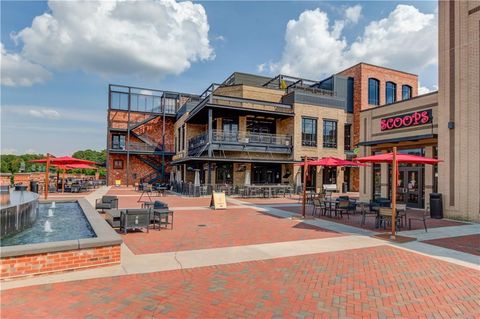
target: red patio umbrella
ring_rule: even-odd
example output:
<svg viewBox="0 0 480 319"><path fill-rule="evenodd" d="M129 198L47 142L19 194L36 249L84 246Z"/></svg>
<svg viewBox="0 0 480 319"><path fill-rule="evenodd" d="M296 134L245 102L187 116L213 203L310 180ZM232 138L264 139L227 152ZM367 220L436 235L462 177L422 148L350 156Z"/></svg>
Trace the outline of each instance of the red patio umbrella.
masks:
<svg viewBox="0 0 480 319"><path fill-rule="evenodd" d="M307 166L367 166L364 164L353 161L345 160L339 158L333 157L322 157L324 158L308 161L307 162ZM297 163L294 165L300 166L304 166L306 162L300 162L302 163Z"/></svg>
<svg viewBox="0 0 480 319"><path fill-rule="evenodd" d="M307 170L308 166L336 166L334 167L341 166L367 166L357 162L345 160L334 157L324 157L320 159L308 161L306 157L305 157L303 162L294 165L301 166L306 166L304 170L303 183L303 192L302 211L302 215L304 219L306 215L306 184Z"/></svg>
<svg viewBox="0 0 480 319"><path fill-rule="evenodd" d="M396 193L398 174L398 163L426 164L430 165L434 165L442 161L441 160L406 154L397 154L397 148L393 146L393 152L358 158L356 160L360 162L381 163L392 163L392 228L391 239L395 241L396 213Z"/></svg>
<svg viewBox="0 0 480 319"><path fill-rule="evenodd" d="M58 157L52 157L52 155L47 152L47 157L43 159L33 160L29 162L36 163L46 163L45 177L45 181L44 198L46 199L48 198L49 172L50 165L58 166L63 167L82 164L83 165L93 165L98 163L92 161L80 159L68 156ZM62 193L64 186L62 180ZM64 168L64 175L65 173L65 168Z"/></svg>

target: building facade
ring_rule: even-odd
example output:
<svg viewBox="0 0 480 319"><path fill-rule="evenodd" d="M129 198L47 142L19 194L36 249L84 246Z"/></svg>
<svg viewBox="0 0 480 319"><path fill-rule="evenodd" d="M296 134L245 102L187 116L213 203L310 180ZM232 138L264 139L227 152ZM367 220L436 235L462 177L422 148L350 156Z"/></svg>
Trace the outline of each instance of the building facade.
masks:
<svg viewBox="0 0 480 319"><path fill-rule="evenodd" d="M370 109L382 105L409 99L418 95L418 77L417 75L401 71L382 67L366 63L359 63L351 67L340 72L339 75L346 76L353 81L353 112L352 141L353 145L357 145L360 141L360 132L361 128L360 117L360 111ZM359 169L351 169L351 173L352 185L355 185L354 191L359 191L358 187L360 182Z"/></svg>
<svg viewBox="0 0 480 319"><path fill-rule="evenodd" d="M361 111L360 118L360 148L362 156L389 151L395 146L402 152L437 158L442 161L436 166L411 165L401 165L400 170L397 198L411 207L423 208L428 204L430 191L442 193L444 211L447 217L476 221L480 219L480 57L480 1L439 1L439 91L401 102ZM384 164L360 169L360 194L363 199L391 196L390 169L389 165Z"/></svg>
<svg viewBox="0 0 480 319"><path fill-rule="evenodd" d="M439 92L438 103L439 141L438 145L439 157L443 162L439 164L439 191L444 195L444 205L447 212L450 216L456 216L472 220L480 220L480 92L480 1L439 1Z"/></svg>
<svg viewBox="0 0 480 319"><path fill-rule="evenodd" d="M321 81L315 81L283 75L269 77L235 72L220 84L213 84L199 95L162 91L115 85L109 86L108 131L107 145L108 153L108 184L132 185L136 183L168 182L172 171L184 182L194 183L196 170L202 184L213 185L232 185L239 187L247 182L254 184L288 184L299 186L303 169L293 164L301 161L304 156L313 159L329 156L352 159L356 156L355 150L359 141L360 111L377 105L388 99L396 101L398 97L411 97L417 95L417 75L361 63ZM326 184L340 191L359 191L359 168L330 168L310 167L307 186L319 190ZM376 101L368 101L369 82L378 81L377 90L378 96Z"/></svg>
<svg viewBox="0 0 480 319"><path fill-rule="evenodd" d="M300 162L304 156L314 159L329 156L344 158L346 145L351 146L350 137L345 135L345 128L351 126L351 116L348 111L347 98L347 78L339 76L316 82L282 75L272 78L235 72L221 84L210 86L200 98L201 102L192 109L183 111L175 125L177 152L172 163L185 182L193 183L197 170L201 184L212 185L231 185L241 187L246 184L287 184L300 186L301 168L293 163ZM344 171L335 169L321 169L312 167L306 186L319 190L325 184L335 185L336 190L341 190L350 180L345 181Z"/></svg>

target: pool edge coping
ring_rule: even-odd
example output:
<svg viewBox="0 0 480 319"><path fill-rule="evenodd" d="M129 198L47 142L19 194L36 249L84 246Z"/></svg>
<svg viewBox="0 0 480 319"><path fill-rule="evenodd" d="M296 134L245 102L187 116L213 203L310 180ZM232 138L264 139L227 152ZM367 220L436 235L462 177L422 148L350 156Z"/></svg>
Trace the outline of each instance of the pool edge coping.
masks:
<svg viewBox="0 0 480 319"><path fill-rule="evenodd" d="M105 247L121 245L123 241L120 235L118 235L98 213L86 199L81 198L79 199L73 200L78 203L82 209L86 218L90 224L96 236L96 237L71 240L50 242L11 246L0 247L0 258L15 257L19 257L44 253L61 252L72 250L79 250L91 248ZM72 200L56 200L56 202L72 202ZM51 202L49 201L39 201L42 202Z"/></svg>

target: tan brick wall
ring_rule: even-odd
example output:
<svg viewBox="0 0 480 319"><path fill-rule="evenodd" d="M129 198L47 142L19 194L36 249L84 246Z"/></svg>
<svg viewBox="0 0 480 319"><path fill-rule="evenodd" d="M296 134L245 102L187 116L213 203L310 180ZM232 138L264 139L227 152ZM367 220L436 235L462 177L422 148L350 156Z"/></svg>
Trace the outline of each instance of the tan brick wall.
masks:
<svg viewBox="0 0 480 319"><path fill-rule="evenodd" d="M252 86L242 85L234 85L232 86L220 87L215 91L215 95L220 95L227 96L244 98L264 101L280 103L285 92L282 90L278 90L266 88Z"/></svg>
<svg viewBox="0 0 480 319"><path fill-rule="evenodd" d="M0 259L0 265L1 279L45 274L55 272L60 272L70 270L90 268L94 267L115 265L120 263L120 244L113 246L101 247L59 252L45 253L28 255L16 257L5 257Z"/></svg>
<svg viewBox="0 0 480 319"><path fill-rule="evenodd" d="M439 157L443 162L439 164L439 190L443 195L444 208L448 217L456 217L480 222L480 107L480 46L479 42L480 34L480 11L474 9L480 6L480 1L439 1L439 97L438 101L439 105L438 115L439 119L439 141L438 145ZM454 122L454 129L448 129L449 121Z"/></svg>

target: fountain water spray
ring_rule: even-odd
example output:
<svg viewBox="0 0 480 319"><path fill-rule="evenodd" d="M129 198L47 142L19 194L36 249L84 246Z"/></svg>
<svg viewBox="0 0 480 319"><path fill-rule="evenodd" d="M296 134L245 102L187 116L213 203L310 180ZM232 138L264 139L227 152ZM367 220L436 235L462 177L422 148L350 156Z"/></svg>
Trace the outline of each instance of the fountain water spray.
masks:
<svg viewBox="0 0 480 319"><path fill-rule="evenodd" d="M53 217L54 215L53 210L52 209L48 209L48 217Z"/></svg>
<svg viewBox="0 0 480 319"><path fill-rule="evenodd" d="M55 201L53 201L51 205L51 208L54 209L56 208Z"/></svg>
<svg viewBox="0 0 480 319"><path fill-rule="evenodd" d="M50 233L54 230L52 230L50 222L47 220L44 225L44 231L48 233Z"/></svg>

